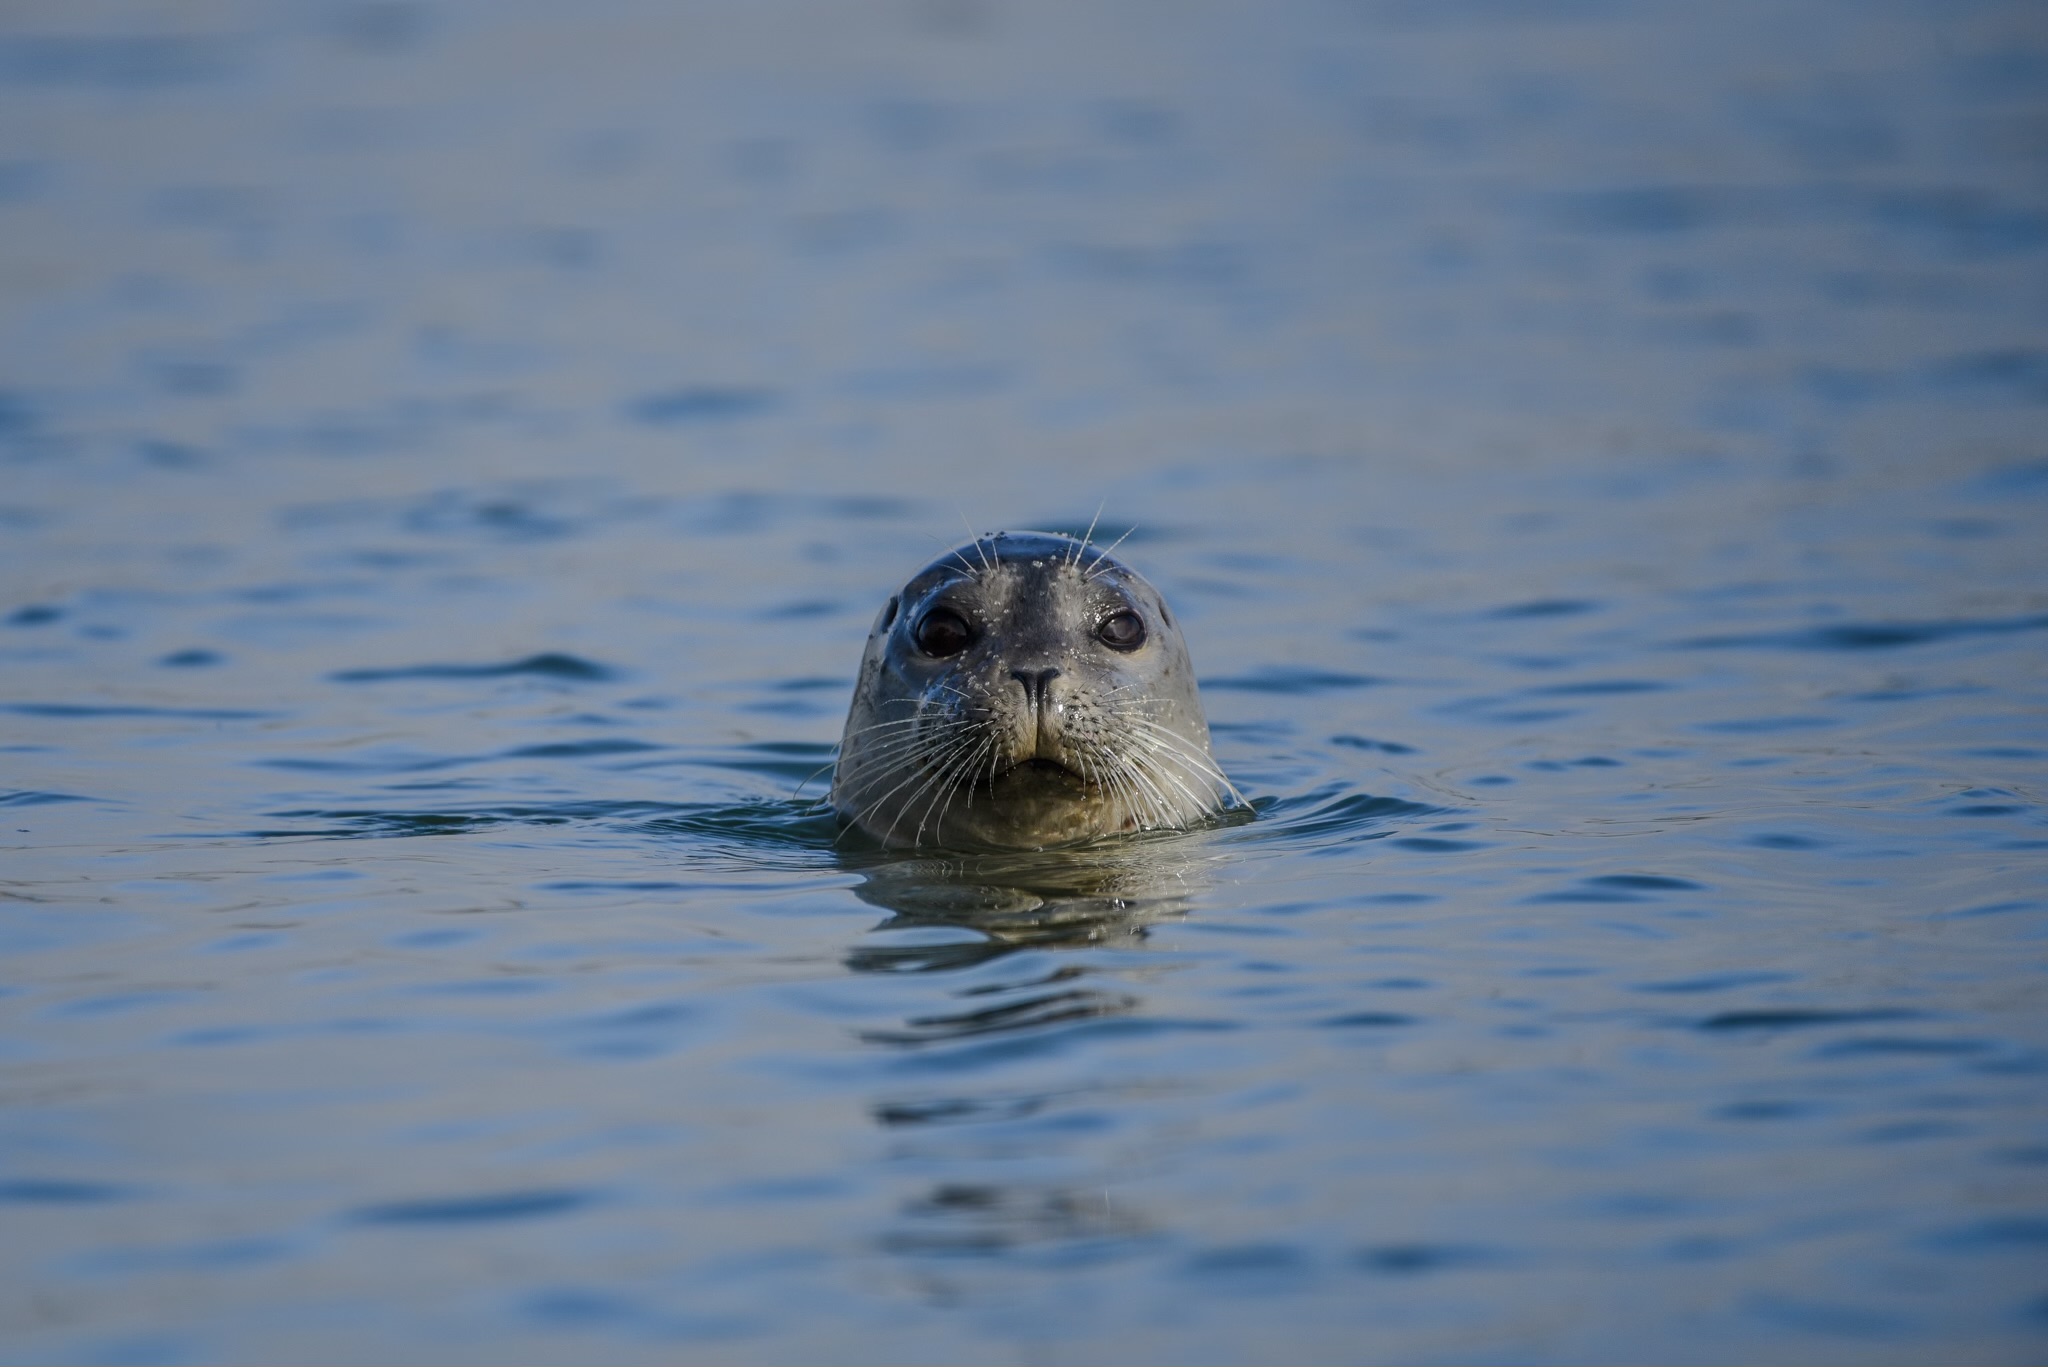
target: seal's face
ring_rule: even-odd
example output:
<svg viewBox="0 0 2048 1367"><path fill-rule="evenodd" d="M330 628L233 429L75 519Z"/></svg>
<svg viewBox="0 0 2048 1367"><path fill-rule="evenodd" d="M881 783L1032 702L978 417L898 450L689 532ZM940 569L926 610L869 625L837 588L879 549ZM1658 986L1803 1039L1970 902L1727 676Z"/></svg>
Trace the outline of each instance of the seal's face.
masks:
<svg viewBox="0 0 2048 1367"><path fill-rule="evenodd" d="M1068 537L1038 533L1001 533L966 545L928 566L885 606L869 638L833 781L832 803L843 816L886 844L1036 848L1136 830L1186 826L1216 809L1227 783L1214 761L1185 645L1159 593L1126 566Z"/></svg>

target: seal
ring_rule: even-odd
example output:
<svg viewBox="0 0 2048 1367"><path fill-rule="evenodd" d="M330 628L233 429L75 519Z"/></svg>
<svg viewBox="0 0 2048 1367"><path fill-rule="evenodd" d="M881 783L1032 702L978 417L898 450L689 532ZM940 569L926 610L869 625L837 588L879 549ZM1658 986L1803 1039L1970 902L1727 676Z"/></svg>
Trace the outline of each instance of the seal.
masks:
<svg viewBox="0 0 2048 1367"><path fill-rule="evenodd" d="M868 637L836 764L829 801L845 821L889 847L1039 849L1137 831L1188 827L1218 810L1227 796L1243 802L1215 761L1185 642L1160 593L1137 573L1088 541L1043 532L1004 532L978 538L929 564L884 605Z"/></svg>

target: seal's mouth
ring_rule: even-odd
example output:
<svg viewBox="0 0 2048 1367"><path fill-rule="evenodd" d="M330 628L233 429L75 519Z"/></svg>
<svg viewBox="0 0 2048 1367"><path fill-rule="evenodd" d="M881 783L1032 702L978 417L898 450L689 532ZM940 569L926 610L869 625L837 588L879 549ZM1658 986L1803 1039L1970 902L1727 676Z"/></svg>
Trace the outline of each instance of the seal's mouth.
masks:
<svg viewBox="0 0 2048 1367"><path fill-rule="evenodd" d="M1059 782L1078 787L1086 787L1084 776L1059 762L1039 757L1031 757L1013 763L996 774L993 782L999 783L1018 777Z"/></svg>

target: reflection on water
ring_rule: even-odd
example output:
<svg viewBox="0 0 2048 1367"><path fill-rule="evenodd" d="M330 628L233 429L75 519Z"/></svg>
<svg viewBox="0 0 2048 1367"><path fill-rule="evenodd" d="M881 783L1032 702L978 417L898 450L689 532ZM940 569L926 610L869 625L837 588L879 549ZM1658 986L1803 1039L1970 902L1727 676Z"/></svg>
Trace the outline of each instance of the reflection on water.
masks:
<svg viewBox="0 0 2048 1367"><path fill-rule="evenodd" d="M885 1237L884 1247L913 1256L1013 1255L1055 1245L1067 1265L1115 1253L1118 1243L1139 1239L1148 1232L1148 1221L1135 1211L1115 1205L1106 1191L1092 1192L1061 1188L1035 1190L991 1186L941 1185L904 1209L901 1228Z"/></svg>
<svg viewBox="0 0 2048 1367"><path fill-rule="evenodd" d="M0 1359L130 1362L273 1360L2036 1360L2048 1215L2040 945L2048 927L2048 584L2041 157L2048 56L2035 4L1786 3L900 3L241 6L13 6L0 15L0 1125ZM1041 855L889 856L844 833L819 801L869 622L902 577L977 527L1086 528L1097 509L1189 637L1219 758L1254 808L1206 829Z"/></svg>
<svg viewBox="0 0 2048 1367"><path fill-rule="evenodd" d="M1200 837L1178 834L1058 851L900 860L867 871L855 895L895 914L846 957L847 966L857 972L891 973L949 971L986 964L1022 950L1138 946L1154 923L1183 914L1206 885L1207 864ZM1091 985L1087 968L1063 965L1013 981L980 981L956 991L961 1010L912 1018L901 1030L864 1032L872 1042L910 1046L1128 1014L1143 1004L1138 996Z"/></svg>
<svg viewBox="0 0 2048 1367"><path fill-rule="evenodd" d="M1206 872L1220 856L1202 835L1179 833L1115 840L1060 851L980 853L901 859L867 869L856 895L897 914L883 929L946 925L973 930L1004 946L1041 947L1103 943L1133 943L1143 937L1145 925L1180 913L1208 884Z"/></svg>
<svg viewBox="0 0 2048 1367"><path fill-rule="evenodd" d="M1027 951L1138 947L1154 924L1185 914L1209 882L1209 869L1220 857L1204 836L1176 833L1056 851L902 859L866 871L855 895L893 913L845 957L856 973L960 973ZM881 1238L884 1249L915 1258L1055 1256L1064 1266L1096 1261L1153 1232L1152 1221L1106 1185L1087 1189L1057 1184L942 1181L904 1205L899 1221ZM985 971L949 991L952 1009L909 1017L900 1027L862 1030L864 1042L916 1049L1014 1033L1033 1047L1052 1027L1138 1016L1146 1003L1126 974L1108 980L1084 965L1030 953L1021 970L994 976ZM995 1143L1040 1158L1057 1151L1060 1130L1091 1127L1087 1107L1115 1103L1114 1088L1097 1097L1066 1095L925 1094L876 1104L875 1119L895 1132L966 1126L977 1144ZM996 1126L1008 1137L990 1142L985 1132ZM921 1152L947 1147L926 1139ZM947 1294L927 1284L926 1295Z"/></svg>

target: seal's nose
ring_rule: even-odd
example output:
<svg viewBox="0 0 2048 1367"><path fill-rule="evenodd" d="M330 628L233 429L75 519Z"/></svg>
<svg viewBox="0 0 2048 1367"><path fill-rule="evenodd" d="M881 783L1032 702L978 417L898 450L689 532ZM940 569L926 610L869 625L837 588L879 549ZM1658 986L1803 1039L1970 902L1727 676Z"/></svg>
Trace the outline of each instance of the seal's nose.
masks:
<svg viewBox="0 0 2048 1367"><path fill-rule="evenodd" d="M1043 711L1046 705L1051 681L1062 673L1054 666L1037 670L1013 669L1010 674L1023 685L1027 698L1034 711Z"/></svg>
<svg viewBox="0 0 2048 1367"><path fill-rule="evenodd" d="M1049 667L1035 670L1013 669L1010 673L1023 687L1032 719L1035 736L1034 750L1039 757L1050 758L1058 751L1057 729L1051 724L1054 709L1051 700L1051 683L1061 672L1058 668Z"/></svg>

